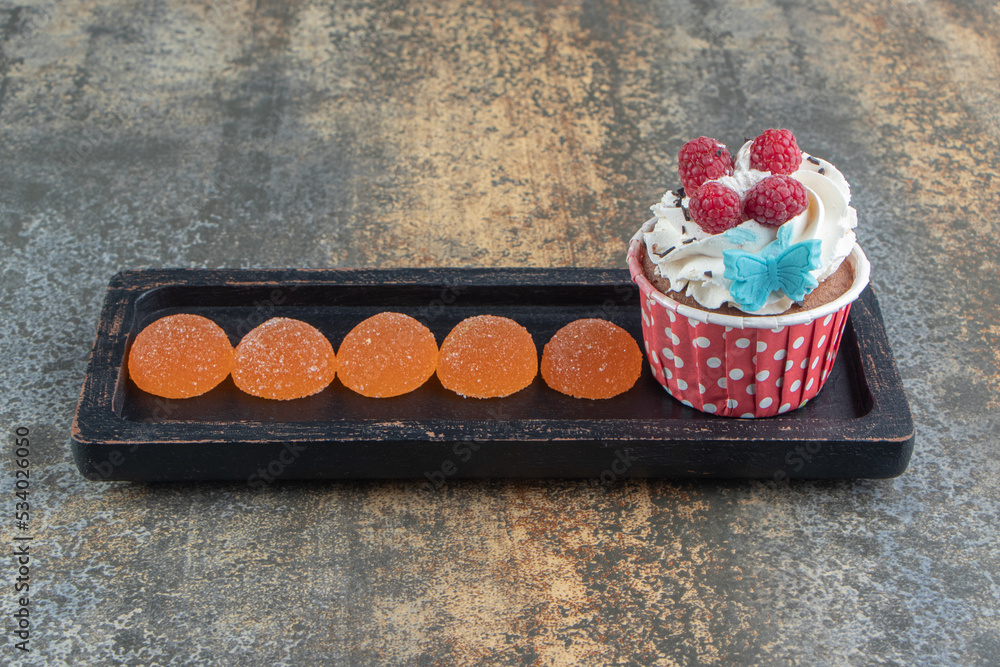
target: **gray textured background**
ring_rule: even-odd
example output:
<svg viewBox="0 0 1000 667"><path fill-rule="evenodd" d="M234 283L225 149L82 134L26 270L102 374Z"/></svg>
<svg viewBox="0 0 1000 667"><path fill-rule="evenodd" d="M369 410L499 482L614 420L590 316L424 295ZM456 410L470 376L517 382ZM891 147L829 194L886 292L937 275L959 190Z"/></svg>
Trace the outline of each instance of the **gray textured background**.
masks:
<svg viewBox="0 0 1000 667"><path fill-rule="evenodd" d="M1000 428L1000 183L1000 6L995 2L822 2L755 0L738 9L721 2L477 2L82 0L16 3L0 0L0 386L3 439L0 526L5 552L13 532L13 429L30 427L33 452L32 652L22 657L12 648L13 560L5 556L0 600L7 640L0 661L30 664L540 664L999 664L1000 656L997 433ZM257 491L242 484L153 485L84 482L71 460L68 435L107 280L123 267L623 266L626 241L674 179L676 151L686 139L707 133L732 146L770 126L792 127L804 149L838 164L852 184L860 231L918 429L910 470L897 480L791 484L627 481L606 490L581 481L452 483L434 495L414 483L284 484Z"/></svg>

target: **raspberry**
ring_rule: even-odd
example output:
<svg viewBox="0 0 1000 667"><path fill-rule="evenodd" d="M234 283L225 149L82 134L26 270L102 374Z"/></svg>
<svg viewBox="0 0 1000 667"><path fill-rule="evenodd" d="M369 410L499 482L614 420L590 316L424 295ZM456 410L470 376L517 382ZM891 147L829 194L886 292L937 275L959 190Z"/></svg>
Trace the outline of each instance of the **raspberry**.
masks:
<svg viewBox="0 0 1000 667"><path fill-rule="evenodd" d="M734 190L718 182L710 181L701 186L690 198L689 211L692 220L697 223L702 230L711 234L718 234L738 225L742 222L742 208L739 196Z"/></svg>
<svg viewBox="0 0 1000 667"><path fill-rule="evenodd" d="M717 140L703 136L688 142L680 149L678 156L678 168L681 184L687 192L692 193L706 181L713 180L733 173L733 158L725 146Z"/></svg>
<svg viewBox="0 0 1000 667"><path fill-rule="evenodd" d="M762 171L768 171L774 174L790 174L797 170L802 160L802 153L792 132L785 129L767 129L754 140L750 149L750 168Z"/></svg>
<svg viewBox="0 0 1000 667"><path fill-rule="evenodd" d="M805 187L793 177L785 175L773 175L762 180L753 187L746 195L743 208L743 216L765 225L780 226L806 209L808 205L808 197Z"/></svg>

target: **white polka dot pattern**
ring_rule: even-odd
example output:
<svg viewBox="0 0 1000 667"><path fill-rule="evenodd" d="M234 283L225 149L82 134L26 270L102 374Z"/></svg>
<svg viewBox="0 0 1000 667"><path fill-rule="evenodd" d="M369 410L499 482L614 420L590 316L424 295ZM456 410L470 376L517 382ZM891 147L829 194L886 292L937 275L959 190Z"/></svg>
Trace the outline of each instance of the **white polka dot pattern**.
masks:
<svg viewBox="0 0 1000 667"><path fill-rule="evenodd" d="M727 337L728 327L700 322L688 317L680 317L653 299L641 299L643 331L654 376L676 399L706 413L742 418L773 416L803 405L819 392L834 365L844 326L850 309L849 305L829 316L809 323L784 326L773 329L740 329Z"/></svg>

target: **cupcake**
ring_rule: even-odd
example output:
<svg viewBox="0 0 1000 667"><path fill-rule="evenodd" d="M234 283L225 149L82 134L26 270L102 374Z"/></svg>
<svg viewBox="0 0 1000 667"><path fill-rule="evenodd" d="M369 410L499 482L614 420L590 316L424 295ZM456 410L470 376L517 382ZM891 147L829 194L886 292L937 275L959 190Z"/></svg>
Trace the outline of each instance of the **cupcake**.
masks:
<svg viewBox="0 0 1000 667"><path fill-rule="evenodd" d="M827 161L803 153L789 130L768 130L740 148L734 159L723 144L704 136L683 145L677 164L682 188L667 192L659 203L651 207L655 217L645 223L629 243L628 262L632 277L642 292L642 322L647 357L655 376L668 392L684 404L707 413L733 417L768 417L802 407L821 390L833 365L851 305L868 283L870 266L855 237L856 212L850 205L850 187L840 171Z"/></svg>

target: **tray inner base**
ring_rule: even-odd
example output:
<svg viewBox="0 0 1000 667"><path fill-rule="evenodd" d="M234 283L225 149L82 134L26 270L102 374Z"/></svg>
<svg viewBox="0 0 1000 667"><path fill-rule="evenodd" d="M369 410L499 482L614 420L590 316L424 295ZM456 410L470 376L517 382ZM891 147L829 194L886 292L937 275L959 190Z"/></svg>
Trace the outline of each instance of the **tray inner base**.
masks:
<svg viewBox="0 0 1000 667"><path fill-rule="evenodd" d="M348 331L365 318L387 310L409 314L430 327L439 344L455 324L472 315L491 314L513 318L532 333L540 359L544 345L559 328L578 318L601 317L624 327L643 347L637 290L631 284L583 286L478 286L455 288L413 285L276 287L219 286L215 287L181 286L155 289L139 298L129 337L130 342L146 324L178 311L202 315L220 324L235 345L243 334L270 317L294 317L308 322L324 332L336 349ZM415 392L388 399L365 398L345 388L338 380L315 396L287 402L255 398L238 390L230 379L203 396L181 400L166 399L143 393L121 372L114 408L122 418L134 422L280 422L456 420L516 420L527 419L592 420L597 419L720 420L682 405L663 390L644 363L643 375L632 389L612 399L595 401L568 397L547 387L539 375L527 389L508 397L484 400L463 398L443 388L435 376ZM796 419L850 420L867 414L873 401L859 378L863 376L857 342L850 321L836 363L823 391L804 408L784 416Z"/></svg>

